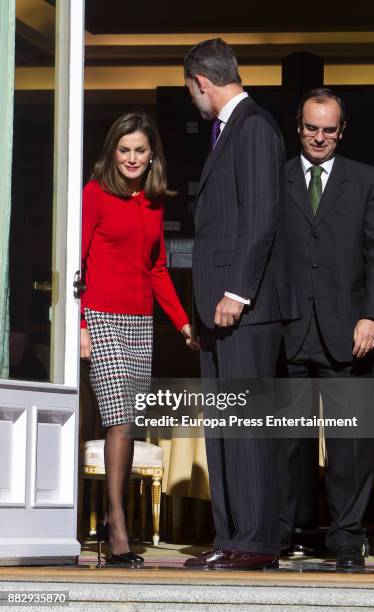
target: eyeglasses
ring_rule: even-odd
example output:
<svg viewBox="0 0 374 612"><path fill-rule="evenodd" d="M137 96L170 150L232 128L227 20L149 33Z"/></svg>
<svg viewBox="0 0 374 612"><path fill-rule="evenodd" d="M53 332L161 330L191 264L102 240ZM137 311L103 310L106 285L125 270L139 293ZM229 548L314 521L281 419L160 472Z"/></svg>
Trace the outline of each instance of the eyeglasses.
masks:
<svg viewBox="0 0 374 612"><path fill-rule="evenodd" d="M335 138L339 134L340 128L335 126L333 127L319 128L316 126L309 124L302 123L302 127L305 134L310 136L314 136L321 132L325 138L329 139Z"/></svg>

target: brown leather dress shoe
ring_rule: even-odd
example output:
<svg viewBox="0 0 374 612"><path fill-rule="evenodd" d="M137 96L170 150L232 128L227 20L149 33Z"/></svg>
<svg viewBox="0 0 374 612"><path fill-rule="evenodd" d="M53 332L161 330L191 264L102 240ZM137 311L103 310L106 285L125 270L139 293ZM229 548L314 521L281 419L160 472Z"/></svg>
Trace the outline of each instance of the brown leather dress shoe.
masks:
<svg viewBox="0 0 374 612"><path fill-rule="evenodd" d="M203 552L196 557L192 557L186 560L183 567L190 568L198 568L203 569L209 567L209 563L216 562L224 559L233 552L230 550L214 549L210 549L210 550Z"/></svg>
<svg viewBox="0 0 374 612"><path fill-rule="evenodd" d="M209 562L208 567L210 569L251 570L275 569L279 567L277 556L250 552L248 551L237 551L231 551L231 554L215 561Z"/></svg>

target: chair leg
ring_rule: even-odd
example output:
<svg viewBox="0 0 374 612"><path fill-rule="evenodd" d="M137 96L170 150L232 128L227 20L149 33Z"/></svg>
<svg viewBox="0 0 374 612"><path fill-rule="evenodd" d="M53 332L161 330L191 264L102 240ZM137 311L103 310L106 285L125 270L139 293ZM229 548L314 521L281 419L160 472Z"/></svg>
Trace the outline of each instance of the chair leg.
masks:
<svg viewBox="0 0 374 612"><path fill-rule="evenodd" d="M93 478L90 482L90 528L89 532L91 536L96 534L97 520L97 482Z"/></svg>
<svg viewBox="0 0 374 612"><path fill-rule="evenodd" d="M151 489L152 499L152 508L153 530L153 545L158 546L160 538L159 536L160 520L161 493L161 476L152 476L152 485Z"/></svg>
<svg viewBox="0 0 374 612"><path fill-rule="evenodd" d="M141 536L142 540L146 540L147 536L147 522L146 493L146 488L145 483L142 478L140 481L140 502L141 524Z"/></svg>

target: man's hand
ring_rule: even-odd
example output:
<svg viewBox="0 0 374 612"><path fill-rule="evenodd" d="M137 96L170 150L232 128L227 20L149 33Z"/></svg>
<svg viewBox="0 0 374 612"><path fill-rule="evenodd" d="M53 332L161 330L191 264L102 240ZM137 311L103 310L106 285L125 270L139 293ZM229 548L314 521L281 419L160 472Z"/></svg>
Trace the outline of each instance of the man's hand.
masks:
<svg viewBox="0 0 374 612"><path fill-rule="evenodd" d="M186 345L192 350L196 350L194 351L200 350L200 342L199 338L196 334L196 331L194 326L189 324L185 324L181 330L181 332L184 337L186 341Z"/></svg>
<svg viewBox="0 0 374 612"><path fill-rule="evenodd" d="M90 334L87 328L81 328L80 335L80 355L82 359L90 359L91 355L91 339Z"/></svg>
<svg viewBox="0 0 374 612"><path fill-rule="evenodd" d="M354 346L352 354L358 358L364 357L368 352L374 348L374 321L367 319L360 319L355 327L353 339L354 341Z"/></svg>
<svg viewBox="0 0 374 612"><path fill-rule="evenodd" d="M217 304L214 321L215 325L221 327L225 327L230 326L236 323L240 318L244 305L244 304L240 302L226 296Z"/></svg>

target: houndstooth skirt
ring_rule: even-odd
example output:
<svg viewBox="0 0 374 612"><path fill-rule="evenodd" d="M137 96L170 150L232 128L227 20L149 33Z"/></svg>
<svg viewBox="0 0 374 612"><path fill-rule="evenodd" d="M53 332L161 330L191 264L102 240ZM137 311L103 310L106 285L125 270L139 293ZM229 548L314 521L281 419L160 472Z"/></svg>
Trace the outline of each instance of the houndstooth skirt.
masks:
<svg viewBox="0 0 374 612"><path fill-rule="evenodd" d="M139 315L117 314L100 312L85 308L85 316L92 343L90 371L90 381L98 401L103 426L107 427L135 422L135 397L137 393L146 393L149 389L151 374L153 334L153 317L148 315Z"/></svg>

